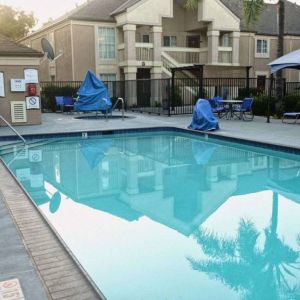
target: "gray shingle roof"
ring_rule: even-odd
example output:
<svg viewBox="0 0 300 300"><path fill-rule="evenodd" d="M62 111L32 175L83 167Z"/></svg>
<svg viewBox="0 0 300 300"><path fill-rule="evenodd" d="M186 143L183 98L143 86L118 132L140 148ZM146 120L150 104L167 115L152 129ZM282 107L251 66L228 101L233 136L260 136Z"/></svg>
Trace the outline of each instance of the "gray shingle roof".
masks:
<svg viewBox="0 0 300 300"><path fill-rule="evenodd" d="M119 7L110 14L113 15L126 11L126 9L132 6L140 1L141 0L128 0L126 1Z"/></svg>
<svg viewBox="0 0 300 300"><path fill-rule="evenodd" d="M2 35L0 35L0 56L4 56L25 57L40 57L44 55L42 53L38 51L21 44L11 40L8 38Z"/></svg>
<svg viewBox="0 0 300 300"><path fill-rule="evenodd" d="M247 31L256 32L260 34L277 35L278 31L277 26L277 6L273 4L266 4L265 8L258 20L255 24L250 24L248 28L245 25L241 20L241 31ZM300 6L285 0L285 34L296 35L300 35ZM243 14L242 1L238 0L221 0L228 8L242 20L243 18Z"/></svg>
<svg viewBox="0 0 300 300"><path fill-rule="evenodd" d="M69 19L73 20L94 21L114 22L113 16L123 12L130 7L142 0L92 0L69 12L44 28L41 28L39 31L49 27L59 22ZM259 34L273 35L277 35L277 9L275 4L267 4L262 14L257 22L246 27L243 21L241 21L241 31L246 31L255 32ZM288 1L286 1L286 24L285 33L292 35L300 35L300 6L299 6ZM243 15L242 0L219 0L242 20ZM181 3L182 1L175 0Z"/></svg>
<svg viewBox="0 0 300 300"><path fill-rule="evenodd" d="M96 21L101 21L114 22L114 20L112 16L111 17L111 13L128 1L124 0L93 0L84 5L73 13L69 15L70 20L71 19L77 20Z"/></svg>

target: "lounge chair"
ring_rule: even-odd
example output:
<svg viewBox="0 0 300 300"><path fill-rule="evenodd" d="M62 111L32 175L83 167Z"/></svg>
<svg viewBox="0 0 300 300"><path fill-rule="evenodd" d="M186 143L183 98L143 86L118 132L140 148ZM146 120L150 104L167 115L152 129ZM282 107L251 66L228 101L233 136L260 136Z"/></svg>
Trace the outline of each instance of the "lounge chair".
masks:
<svg viewBox="0 0 300 300"><path fill-rule="evenodd" d="M297 123L297 120L300 119L300 112L287 112L289 113L284 113L283 115L282 122L284 123L288 123L293 124ZM285 119L291 118L289 117L294 118L294 122L285 122Z"/></svg>
<svg viewBox="0 0 300 300"><path fill-rule="evenodd" d="M234 114L238 113L237 117L238 116L241 119L245 121L252 121L254 117L253 111L252 110L253 98L246 98L242 101L244 102L240 105L235 105L235 106L233 110Z"/></svg>

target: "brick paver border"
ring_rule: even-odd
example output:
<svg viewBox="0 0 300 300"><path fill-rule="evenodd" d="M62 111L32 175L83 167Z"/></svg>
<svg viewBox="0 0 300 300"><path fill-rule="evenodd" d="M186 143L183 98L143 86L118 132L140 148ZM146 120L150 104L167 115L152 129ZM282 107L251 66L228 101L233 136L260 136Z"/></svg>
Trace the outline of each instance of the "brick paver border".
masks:
<svg viewBox="0 0 300 300"><path fill-rule="evenodd" d="M76 260L63 244L35 206L11 174L0 160L0 176L1 180L0 193L12 217L30 257L38 272L43 282L50 299L81 300L87 299L91 300L96 299L106 299L87 276Z"/></svg>

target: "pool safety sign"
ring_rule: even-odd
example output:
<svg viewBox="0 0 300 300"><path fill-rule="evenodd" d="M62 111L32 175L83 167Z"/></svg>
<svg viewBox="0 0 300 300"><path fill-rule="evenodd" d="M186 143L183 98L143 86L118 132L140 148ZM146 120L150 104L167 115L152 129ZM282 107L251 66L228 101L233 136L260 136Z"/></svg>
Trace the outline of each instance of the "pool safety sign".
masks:
<svg viewBox="0 0 300 300"><path fill-rule="evenodd" d="M36 69L25 69L24 72L24 76L26 83L38 83L38 70Z"/></svg>
<svg viewBox="0 0 300 300"><path fill-rule="evenodd" d="M4 82L4 73L2 72L0 72L0 97L5 97L5 93Z"/></svg>
<svg viewBox="0 0 300 300"><path fill-rule="evenodd" d="M9 280L0 282L0 299L11 300L23 300L25 299L23 293L18 279L11 279Z"/></svg>
<svg viewBox="0 0 300 300"><path fill-rule="evenodd" d="M40 104L39 97L37 96L30 96L26 97L26 106L27 110L32 109L38 109L40 108Z"/></svg>
<svg viewBox="0 0 300 300"><path fill-rule="evenodd" d="M32 163L41 162L42 160L42 150L29 150L29 162L34 162Z"/></svg>
<svg viewBox="0 0 300 300"><path fill-rule="evenodd" d="M25 79L11 79L11 91L14 92L25 92L26 88L25 90Z"/></svg>

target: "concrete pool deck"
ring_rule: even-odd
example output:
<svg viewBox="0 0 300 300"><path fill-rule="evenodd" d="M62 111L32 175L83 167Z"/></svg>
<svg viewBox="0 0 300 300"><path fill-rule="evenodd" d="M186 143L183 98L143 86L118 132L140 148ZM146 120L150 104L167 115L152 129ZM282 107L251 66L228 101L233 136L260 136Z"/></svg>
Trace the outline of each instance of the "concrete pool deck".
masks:
<svg viewBox="0 0 300 300"><path fill-rule="evenodd" d="M5 167L0 162L0 176L1 180L0 191L0 227L1 233L0 248L0 282L8 279L19 278L25 299L95 299L99 298L90 284L57 238L54 233L16 182ZM169 117L135 113L127 113L128 118L123 121L119 119L103 120L93 120L73 119L77 115L55 114L43 114L43 125L16 127L21 134L35 134L82 131L156 127L171 127L186 128L191 120L191 115ZM272 120L268 125L265 118L255 117L253 122L245 122L238 120L220 120L221 130L215 133L219 135L293 147L300 148L300 125L284 124L279 120ZM9 128L0 126L0 136L13 135Z"/></svg>

